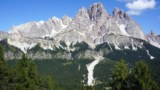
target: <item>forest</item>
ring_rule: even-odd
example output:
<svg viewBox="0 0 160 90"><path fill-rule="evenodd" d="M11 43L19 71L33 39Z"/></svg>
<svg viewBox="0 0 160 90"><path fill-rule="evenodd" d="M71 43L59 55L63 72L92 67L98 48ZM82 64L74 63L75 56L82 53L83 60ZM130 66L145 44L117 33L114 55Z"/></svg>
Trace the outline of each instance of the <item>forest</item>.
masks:
<svg viewBox="0 0 160 90"><path fill-rule="evenodd" d="M77 80L73 80L70 78L68 78L72 81L66 80L68 81L63 80L63 77L61 77L62 81L64 81L64 85L61 84L52 73L48 74L48 73L43 75L38 72L38 69L34 61L29 59L25 56L25 54L22 55L21 60L17 60L15 64L11 66L7 62L4 57L4 51L2 46L0 46L0 90L67 90L68 86L70 90L102 90L100 89L107 90L160 90L160 88L155 78L154 78L148 65L145 61L137 61L134 66L130 69L127 64L124 60L120 60L116 62L111 70L111 78L108 85L110 86L103 86L103 88L96 88L96 86L88 86L85 84L81 83L77 83L77 85L71 84L69 83L75 83L73 82ZM68 61L69 62L64 65L69 65L73 63ZM82 79L77 74L78 77L76 78ZM83 72L87 72L85 70L85 68ZM71 69L74 69L74 65L73 68ZM66 70L62 71L64 72ZM75 71L73 70L72 70L73 72ZM44 71L43 71L44 73L46 72ZM65 73L61 73L64 74L66 74Z"/></svg>

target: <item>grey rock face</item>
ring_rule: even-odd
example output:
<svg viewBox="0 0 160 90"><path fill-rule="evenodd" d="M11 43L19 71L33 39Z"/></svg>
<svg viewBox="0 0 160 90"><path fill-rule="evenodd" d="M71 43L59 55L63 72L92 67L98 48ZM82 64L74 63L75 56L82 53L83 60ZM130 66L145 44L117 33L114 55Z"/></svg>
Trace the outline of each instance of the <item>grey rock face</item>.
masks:
<svg viewBox="0 0 160 90"><path fill-rule="evenodd" d="M68 26L72 20L73 19L67 16L63 16L65 17L62 17L62 21L64 25Z"/></svg>
<svg viewBox="0 0 160 90"><path fill-rule="evenodd" d="M19 34L25 37L38 37L42 35L47 33L47 31L43 29L44 28L40 26L45 22L31 22L29 23L23 24L19 26L16 26L12 27L12 29L11 33Z"/></svg>
<svg viewBox="0 0 160 90"><path fill-rule="evenodd" d="M7 39L9 37L9 33L1 31L0 32L0 40Z"/></svg>
<svg viewBox="0 0 160 90"><path fill-rule="evenodd" d="M113 12L113 17L116 19L127 19L127 20L131 19L131 17L123 11L117 8L115 8Z"/></svg>
<svg viewBox="0 0 160 90"><path fill-rule="evenodd" d="M51 59L55 58L53 59L64 59L71 60L71 57L69 53L65 53L61 54L63 53L52 54L48 52L43 52L45 51L41 52L37 51L39 52L33 53L27 53L27 57L34 60L36 59L42 60ZM37 57L38 57L39 58L37 58Z"/></svg>
<svg viewBox="0 0 160 90"><path fill-rule="evenodd" d="M146 35L149 42L153 45L160 48L160 35L155 34L152 30L148 35Z"/></svg>
<svg viewBox="0 0 160 90"><path fill-rule="evenodd" d="M37 58L42 59L61 58L59 57L71 59L72 58L70 54L71 53L58 53L54 55L50 53L42 52L30 53L26 52L35 46L35 45L39 44L41 45L39 46L45 50L53 50L60 47L64 49L69 52L74 50L76 48L70 48L71 43L73 45L77 43L78 42L85 42L94 50L95 46L99 44L107 43L110 45L114 46L115 49L121 50L127 48L127 49L131 49L136 50L137 47L141 48L143 46L141 41L137 40L138 39L148 41L152 44L158 47L159 44L159 48L160 46L160 41L159 36L150 34L151 35L145 36L145 35L142 31L139 25L128 15L123 11L117 8L114 10L112 15L109 15L101 3L96 3L92 5L91 5L88 11L86 8L82 7L74 18L71 18L67 16L65 16L60 19L55 17L51 18L46 21L32 22L13 27L10 33L9 34L5 33L0 33L0 39L7 38L9 44L19 48L25 53L28 54L28 57L32 57L35 59ZM82 54L79 54L78 58L79 57L85 57L92 58L89 54L93 55L93 56L98 53L97 52L90 50L92 51L87 51ZM63 40L66 44L66 47L64 47L59 43ZM8 55L13 56L12 52L8 52ZM159 41L158 46L154 44ZM129 48L129 46L133 47Z"/></svg>
<svg viewBox="0 0 160 90"><path fill-rule="evenodd" d="M19 52L15 53L11 51L7 51L6 53L5 51L5 59L9 60L16 59L21 59L21 57L23 53L21 52Z"/></svg>
<svg viewBox="0 0 160 90"><path fill-rule="evenodd" d="M56 32L61 30L67 27L67 26L71 21L72 19L69 17L66 16L61 19L55 17L51 18L47 21L31 22L25 24L19 25L21 26L16 26L12 27L11 33L14 34L18 34L24 37L28 37L35 38L41 37L46 35L50 35L52 32Z"/></svg>
<svg viewBox="0 0 160 90"><path fill-rule="evenodd" d="M135 38L137 38L141 39L146 40L145 34L143 33L140 26L129 16L123 11L117 8L115 8L113 12L113 15L112 15L115 20L120 24L122 24L126 26L125 29L127 33L131 36Z"/></svg>
<svg viewBox="0 0 160 90"><path fill-rule="evenodd" d="M86 8L82 7L82 9L80 9L76 16L71 23L68 29L71 30L78 30L82 31L83 30L87 30L90 24L90 21L89 16L87 12Z"/></svg>
<svg viewBox="0 0 160 90"><path fill-rule="evenodd" d="M102 4L103 3L96 3L93 5L91 5L88 11L89 16L92 21L96 21L100 19L101 21L102 19L107 20L105 19L109 16L108 15L105 9Z"/></svg>
<svg viewBox="0 0 160 90"><path fill-rule="evenodd" d="M151 40L156 41L159 43L160 43L160 35L158 35L152 31L147 35L148 40L149 39L153 39Z"/></svg>

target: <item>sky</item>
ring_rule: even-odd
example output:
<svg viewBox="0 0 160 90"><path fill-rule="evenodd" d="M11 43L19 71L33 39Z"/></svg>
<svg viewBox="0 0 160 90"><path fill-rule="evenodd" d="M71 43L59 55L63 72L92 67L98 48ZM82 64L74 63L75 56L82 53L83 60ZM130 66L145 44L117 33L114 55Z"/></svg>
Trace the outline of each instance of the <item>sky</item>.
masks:
<svg viewBox="0 0 160 90"><path fill-rule="evenodd" d="M79 9L81 9L83 6L87 8L87 9L94 3L101 2L104 6L106 10L111 15L115 7L122 9L124 11L130 15L141 27L145 34L149 33L152 29L152 31L158 34L160 34L160 0L0 0L0 31L8 31L10 30L12 26L16 26L22 24L33 21L39 21L43 20L45 21L49 18L53 18L51 17L55 16L59 18L63 17L65 15L69 16L73 18L75 16Z"/></svg>

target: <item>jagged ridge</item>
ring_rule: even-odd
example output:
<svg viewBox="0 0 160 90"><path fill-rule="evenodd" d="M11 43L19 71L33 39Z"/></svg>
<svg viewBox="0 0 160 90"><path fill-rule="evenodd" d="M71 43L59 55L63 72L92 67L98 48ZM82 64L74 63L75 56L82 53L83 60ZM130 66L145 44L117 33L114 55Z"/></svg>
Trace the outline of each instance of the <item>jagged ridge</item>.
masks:
<svg viewBox="0 0 160 90"><path fill-rule="evenodd" d="M2 39L7 39L8 44L12 45L19 48L25 53L29 53L29 50L33 48L37 45L39 45L42 49L46 50L50 50L52 51L56 49L54 48L62 48L68 52L76 50L76 48L71 48L70 46L75 44L79 42L86 42L93 51L95 47L100 44L107 43L110 47L111 52L113 48L119 50L129 49L131 50L135 50L138 48L142 48L143 46L144 41L149 43L155 46L160 48L160 40L156 37L152 35L148 35L146 36L142 31L139 25L128 15L122 10L115 8L112 15L108 14L104 7L101 3L96 3L92 5L91 5L89 9L87 11L85 7L82 7L74 18L71 18L67 16L62 17L61 19L54 17L47 20L48 21L31 22L17 26L12 27L12 30L8 33L2 33L3 37L0 37ZM64 41L66 45L65 47L61 45L60 41ZM137 41L137 39L143 40L142 42ZM111 47L112 45L113 47L112 49Z"/></svg>

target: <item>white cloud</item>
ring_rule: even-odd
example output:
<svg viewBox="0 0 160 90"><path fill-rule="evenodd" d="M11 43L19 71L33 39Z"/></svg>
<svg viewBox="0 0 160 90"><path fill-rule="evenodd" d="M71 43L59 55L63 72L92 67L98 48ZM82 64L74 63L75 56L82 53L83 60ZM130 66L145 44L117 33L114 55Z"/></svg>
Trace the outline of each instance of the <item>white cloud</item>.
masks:
<svg viewBox="0 0 160 90"><path fill-rule="evenodd" d="M156 4L155 0L135 0L135 1L131 3L127 3L126 6L128 9L133 10L141 10L150 9L154 9L156 5Z"/></svg>
<svg viewBox="0 0 160 90"><path fill-rule="evenodd" d="M139 15L143 12L142 11L130 10L126 12L129 14L132 15Z"/></svg>
<svg viewBox="0 0 160 90"><path fill-rule="evenodd" d="M128 8L128 14L135 15L139 15L144 11L150 9L154 9L156 6L156 1L154 0L128 0L128 1L125 6ZM123 1L127 1L125 0L120 0Z"/></svg>

